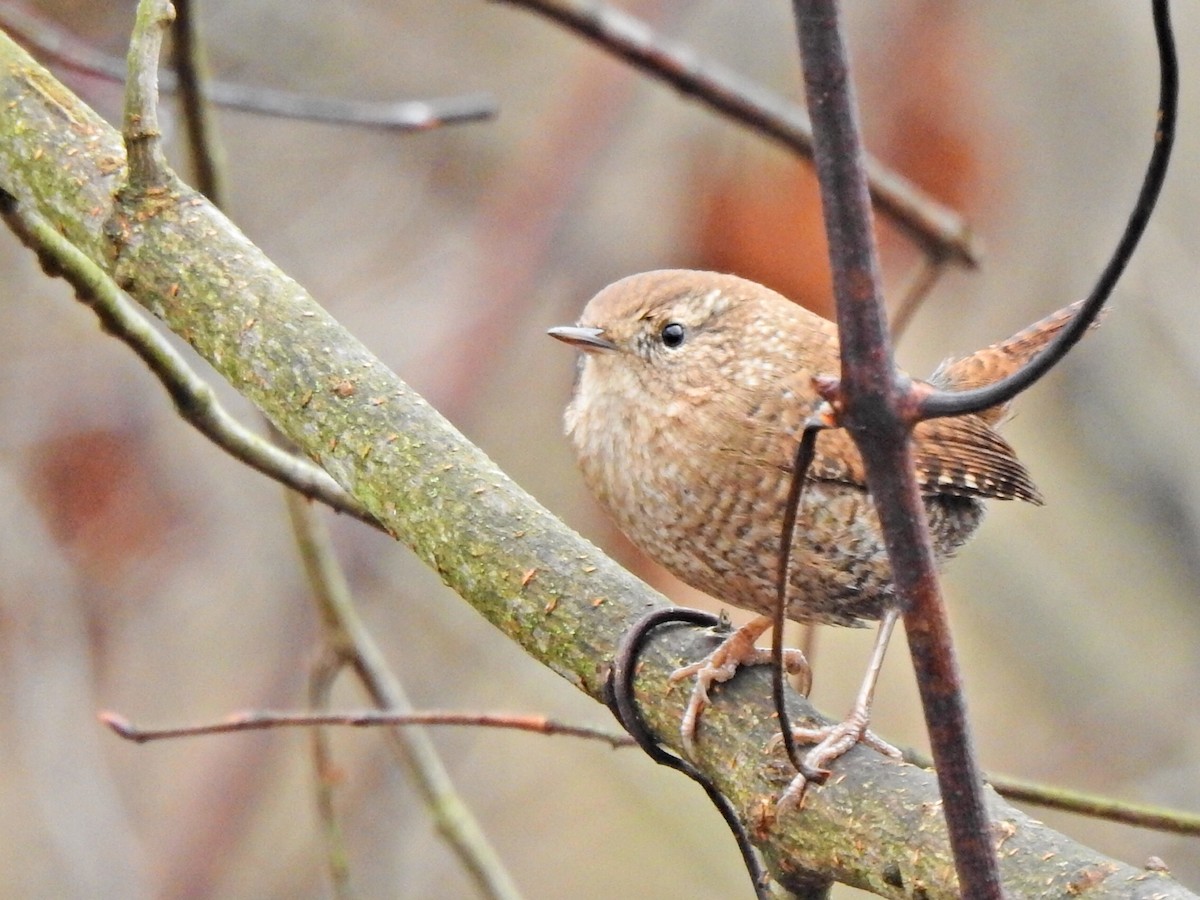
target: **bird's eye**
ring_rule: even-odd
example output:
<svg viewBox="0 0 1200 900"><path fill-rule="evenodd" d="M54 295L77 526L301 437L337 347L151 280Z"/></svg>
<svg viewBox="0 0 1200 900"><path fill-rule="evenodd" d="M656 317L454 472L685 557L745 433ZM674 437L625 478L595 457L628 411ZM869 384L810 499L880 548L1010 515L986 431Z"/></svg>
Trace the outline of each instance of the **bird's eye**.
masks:
<svg viewBox="0 0 1200 900"><path fill-rule="evenodd" d="M669 348L677 348L683 344L686 336L686 331L683 325L676 322L670 322L663 326L661 330L660 335L663 345Z"/></svg>

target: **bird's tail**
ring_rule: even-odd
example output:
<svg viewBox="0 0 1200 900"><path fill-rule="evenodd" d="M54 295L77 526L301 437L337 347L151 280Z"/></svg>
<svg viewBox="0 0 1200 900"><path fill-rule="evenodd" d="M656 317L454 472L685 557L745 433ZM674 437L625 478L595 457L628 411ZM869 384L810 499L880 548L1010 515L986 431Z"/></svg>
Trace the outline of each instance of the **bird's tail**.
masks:
<svg viewBox="0 0 1200 900"><path fill-rule="evenodd" d="M966 390L986 385L1006 377L1030 360L1050 342L1074 316L1083 303L1078 301L1061 309L1005 340L991 345L967 357L947 360L940 364L929 380L935 386L949 390ZM978 413L980 417L990 424L998 422L1005 413L1005 408L999 407Z"/></svg>

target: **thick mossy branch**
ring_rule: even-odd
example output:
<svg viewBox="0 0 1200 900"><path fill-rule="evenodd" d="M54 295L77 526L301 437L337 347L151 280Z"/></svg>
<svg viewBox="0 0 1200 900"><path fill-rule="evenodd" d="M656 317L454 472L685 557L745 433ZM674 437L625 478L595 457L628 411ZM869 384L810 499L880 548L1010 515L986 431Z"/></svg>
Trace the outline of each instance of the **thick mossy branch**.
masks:
<svg viewBox="0 0 1200 900"><path fill-rule="evenodd" d="M205 199L173 176L136 191L126 185L121 137L0 33L0 187L48 221L198 352L472 605L535 658L598 699L608 662L626 626L663 599L572 532L515 484L274 265ZM861 748L840 761L830 784L811 793L807 808L773 824L774 797L790 776L780 757L763 750L774 731L766 673L751 671L718 690L702 726L699 764L738 805L777 874L802 866L892 897L952 897L955 891L934 779L922 769L889 762ZM1194 897L1160 872L1138 870L1103 856L1047 829L990 795L1006 885L1013 897ZM648 722L673 747L687 690L667 690L666 677L675 666L702 653L701 640L683 629L663 629L644 656L639 689ZM792 698L797 721L814 714L799 698Z"/></svg>

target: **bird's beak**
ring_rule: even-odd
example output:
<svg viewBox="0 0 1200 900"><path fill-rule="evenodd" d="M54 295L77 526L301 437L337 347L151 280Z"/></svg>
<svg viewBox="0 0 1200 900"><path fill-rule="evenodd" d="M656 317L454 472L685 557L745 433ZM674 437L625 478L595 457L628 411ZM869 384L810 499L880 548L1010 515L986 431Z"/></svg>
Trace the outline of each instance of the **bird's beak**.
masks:
<svg viewBox="0 0 1200 900"><path fill-rule="evenodd" d="M611 351L617 349L615 344L603 336L604 332L602 328L586 326L559 326L548 329L547 334L578 349L589 352Z"/></svg>

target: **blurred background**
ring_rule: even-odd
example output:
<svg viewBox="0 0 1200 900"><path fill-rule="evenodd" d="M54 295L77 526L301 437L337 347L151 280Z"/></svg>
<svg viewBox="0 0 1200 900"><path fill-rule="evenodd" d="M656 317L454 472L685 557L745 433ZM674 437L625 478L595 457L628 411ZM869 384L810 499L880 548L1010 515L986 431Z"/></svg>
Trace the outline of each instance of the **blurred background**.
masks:
<svg viewBox="0 0 1200 900"><path fill-rule="evenodd" d="M806 165L518 7L478 0L204 1L199 10L214 74L228 81L344 98L393 100L489 91L500 106L495 120L407 136L218 111L233 218L267 253L549 508L682 603L708 604L641 560L600 515L579 479L559 421L573 376L573 354L543 336L546 326L571 323L593 292L626 273L669 266L718 268L758 279L819 310L829 304L816 192ZM276 486L239 465L178 420L158 382L5 232L0 234L0 683L0 895L11 897L329 897L307 736L299 730L132 745L105 732L94 715L109 708L145 724L200 722L246 708L302 708L320 633ZM1184 106L1176 158L1157 214L1100 330L1022 401L1006 432L1044 491L1046 508L1001 504L945 577L979 750L984 767L1136 801L1200 810L1200 330L1196 127L1200 10L1177 3ZM983 268L942 278L897 353L912 373L1001 338L1085 293L1116 242L1149 154L1157 86L1148 4L1072 0L1043 4L898 2L847 5L864 123L873 153L967 216L987 246ZM696 786L632 753L564 738L446 728L432 735L454 780L527 897L750 897L744 872L723 824ZM352 522L328 517L364 616L420 708L529 712L609 726L608 712L523 655L401 547ZM379 732L334 735L351 881L361 897L477 896ZM622 7L704 55L793 98L802 95L790 6L782 0L627 0ZM1200 889L1200 842L1037 810L1038 818L1136 866L1157 855L1193 890ZM0 2L0 11L35 11L95 48L122 56L134 9L132 2ZM847 709L866 662L870 633L828 627L818 634L815 701L834 716ZM903 638L894 642L875 708L874 729L899 744L927 745ZM58 67L58 75L112 122L119 116L119 85ZM896 294L917 254L883 225L887 285ZM166 115L169 154L188 178L180 119ZM334 696L339 708L367 705L348 677ZM254 411L221 384L227 405L252 424Z"/></svg>

